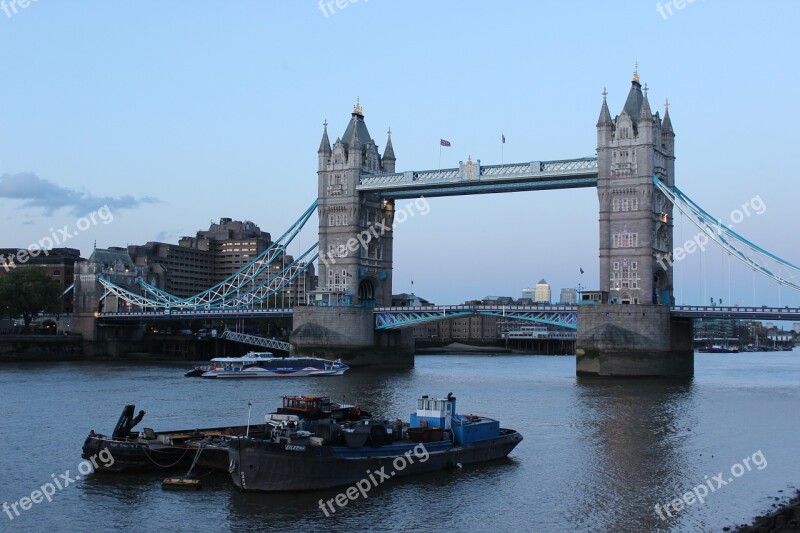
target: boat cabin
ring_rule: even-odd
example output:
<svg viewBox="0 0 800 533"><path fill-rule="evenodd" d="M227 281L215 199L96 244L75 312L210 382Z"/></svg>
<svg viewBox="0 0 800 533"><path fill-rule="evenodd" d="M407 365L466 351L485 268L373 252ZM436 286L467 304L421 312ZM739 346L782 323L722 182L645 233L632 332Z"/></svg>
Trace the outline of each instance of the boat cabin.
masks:
<svg viewBox="0 0 800 533"><path fill-rule="evenodd" d="M435 427L449 429L451 425L452 416L455 414L456 398L449 393L447 398L431 398L425 395L417 400L417 408L416 412L411 414L410 419L410 428L418 428Z"/></svg>
<svg viewBox="0 0 800 533"><path fill-rule="evenodd" d="M279 412L294 413L312 415L331 412L331 404L330 397L326 396L292 396L288 395L282 397L282 406Z"/></svg>
<svg viewBox="0 0 800 533"><path fill-rule="evenodd" d="M465 445L481 440L498 437L500 433L499 421L488 418L470 415L460 415L456 413L456 399L451 393L445 398L431 398L426 395L418 399L416 412L411 414L409 433L413 434L420 429L431 428L441 428L445 430L451 430L454 443L460 445Z"/></svg>

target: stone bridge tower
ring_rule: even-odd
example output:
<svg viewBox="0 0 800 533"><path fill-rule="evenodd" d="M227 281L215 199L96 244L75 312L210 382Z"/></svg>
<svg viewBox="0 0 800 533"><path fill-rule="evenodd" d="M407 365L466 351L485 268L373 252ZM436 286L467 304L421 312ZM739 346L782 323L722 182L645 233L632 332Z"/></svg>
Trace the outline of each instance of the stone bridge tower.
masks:
<svg viewBox="0 0 800 533"><path fill-rule="evenodd" d="M318 153L319 281L317 289L309 292L309 305L294 307L292 334L290 338L293 353L311 354L342 358L352 366L382 366L413 367L414 338L411 329L395 331L375 331L374 306L390 306L392 296L392 256L394 205L393 200L384 200L376 193L361 193L356 189L363 175L395 172L395 157L391 140L391 130L382 156L368 131L361 106L357 101L344 134L330 146L326 121Z"/></svg>
<svg viewBox="0 0 800 533"><path fill-rule="evenodd" d="M390 305L392 293L392 243L393 201L383 201L377 193L363 194L356 190L362 174L392 173L396 170L390 130L383 156L379 154L378 148L369 133L360 104L356 103L344 134L331 145L328 136L326 123L318 152L319 274L319 284L315 296L320 304L361 306Z"/></svg>
<svg viewBox="0 0 800 533"><path fill-rule="evenodd" d="M630 90L622 112L612 120L607 104L605 90L597 127L598 181L600 244L600 289L609 293L610 302L625 304L673 304L672 246L673 240L672 204L654 186L652 177L656 176L669 187L674 186L674 135L667 107L662 121L658 113L652 114L647 95L647 86L642 90L637 70L634 74Z"/></svg>
<svg viewBox="0 0 800 533"><path fill-rule="evenodd" d="M655 186L654 176L669 187L674 187L674 134L667 108L663 118L651 112L646 87L642 91L637 68L622 112L612 120L607 104L605 90L597 127L600 289L609 293L609 305L582 305L578 307L578 326L576 346L576 371L577 375L687 377L693 374L692 320L672 317L669 306L673 303L673 271L672 267L673 225L671 204Z"/></svg>

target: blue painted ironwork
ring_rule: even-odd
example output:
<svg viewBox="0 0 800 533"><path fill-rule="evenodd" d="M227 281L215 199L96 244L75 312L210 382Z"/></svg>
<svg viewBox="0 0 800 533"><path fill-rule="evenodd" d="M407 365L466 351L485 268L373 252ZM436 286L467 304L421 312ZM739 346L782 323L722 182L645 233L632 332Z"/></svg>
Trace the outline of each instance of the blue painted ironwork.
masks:
<svg viewBox="0 0 800 533"><path fill-rule="evenodd" d="M387 311L375 310L375 326L376 330L397 329L412 327L427 322L461 317L471 315L472 311L454 311L448 314L446 309L439 309L435 308L428 310L407 308L402 310Z"/></svg>
<svg viewBox="0 0 800 533"><path fill-rule="evenodd" d="M318 257L318 253L310 254L318 248L318 243L315 244L274 276L254 287L243 292L238 292L222 302L209 307L214 308L226 308L231 307L236 308L248 306L261 302L277 294L296 279L308 269Z"/></svg>
<svg viewBox="0 0 800 533"><path fill-rule="evenodd" d="M282 257L288 246L302 229L316 209L319 203L315 200L311 205L290 228L252 261L246 265L238 272L206 290L188 298L178 298L141 280L137 281L154 299L163 303L161 307L180 308L210 308L219 305L223 305L255 280L276 261Z"/></svg>
<svg viewBox="0 0 800 533"><path fill-rule="evenodd" d="M291 347L289 343L272 339L236 332L229 330L225 330L220 338L236 342L277 350L289 352Z"/></svg>
<svg viewBox="0 0 800 533"><path fill-rule="evenodd" d="M237 308L256 305L279 292L305 272L319 256L311 253L319 246L317 242L300 256L275 274L269 276L266 280L256 284L256 280L274 263L285 254L287 247L302 229L316 209L319 202L314 201L311 205L290 228L252 261L243 267L240 271L208 289L189 298L180 298L145 282L142 278L137 279L137 284L144 289L145 294L139 294L117 285L100 275L96 278L106 290L101 300L111 294L133 306L145 311L151 309L171 309L208 310L224 308Z"/></svg>
<svg viewBox="0 0 800 533"><path fill-rule="evenodd" d="M703 209L676 187L670 188L654 175L654 183L670 202L708 237L712 241L725 250L728 254L757 272L781 284L800 291L800 281L795 275L800 273L799 267L765 250L739 234ZM790 280L783 276L790 276ZM670 255L669 260L673 260Z"/></svg>
<svg viewBox="0 0 800 533"><path fill-rule="evenodd" d="M318 256L318 253L310 254L317 248L318 244L314 245L279 272L265 281L254 287L229 295L225 300L214 303L194 306L186 305L173 305L173 301L158 300L136 293L115 284L109 280L101 276L96 277L106 291L100 300L105 299L108 295L112 295L126 302L131 306L144 310L153 309L173 309L204 310L237 309L257 305L278 293L309 269ZM304 258L308 260L303 263Z"/></svg>
<svg viewBox="0 0 800 533"><path fill-rule="evenodd" d="M483 315L522 320L573 329L577 327L576 314L577 310L576 306L564 305L508 306L481 305L456 305L450 306L391 307L375 308L375 325L377 330L399 329L413 327L422 323L472 315Z"/></svg>
<svg viewBox="0 0 800 533"><path fill-rule="evenodd" d="M361 192L378 192L382 197L399 199L423 196L429 197L492 193L587 187L595 187L597 183L598 167L596 158L588 157L568 160L547 161L481 166L478 161L473 165L462 165L458 168L412 172L414 171L386 174L369 174L362 176L356 189Z"/></svg>
<svg viewBox="0 0 800 533"><path fill-rule="evenodd" d="M112 295L126 302L130 305L143 310L153 309L152 310L168 307L165 303L131 291L117 285L100 275L98 275L97 280L105 290L99 301L102 301L110 295Z"/></svg>

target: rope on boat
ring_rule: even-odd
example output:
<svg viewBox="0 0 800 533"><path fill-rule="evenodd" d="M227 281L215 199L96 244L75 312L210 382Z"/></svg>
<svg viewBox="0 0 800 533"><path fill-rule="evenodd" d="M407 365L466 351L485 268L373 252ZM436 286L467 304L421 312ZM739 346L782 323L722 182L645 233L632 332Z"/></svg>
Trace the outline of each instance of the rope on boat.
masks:
<svg viewBox="0 0 800 533"><path fill-rule="evenodd" d="M144 450L145 456L155 465L161 468L170 468L175 466L181 462L188 451L188 447L184 449L183 454L173 463L169 465L163 465L159 463L151 457L149 452L149 448L145 447Z"/></svg>
<svg viewBox="0 0 800 533"><path fill-rule="evenodd" d="M204 440L199 442L198 446L197 451L194 458L189 470L185 476L185 479L189 477L198 460L199 459L203 449L206 445L206 441Z"/></svg>

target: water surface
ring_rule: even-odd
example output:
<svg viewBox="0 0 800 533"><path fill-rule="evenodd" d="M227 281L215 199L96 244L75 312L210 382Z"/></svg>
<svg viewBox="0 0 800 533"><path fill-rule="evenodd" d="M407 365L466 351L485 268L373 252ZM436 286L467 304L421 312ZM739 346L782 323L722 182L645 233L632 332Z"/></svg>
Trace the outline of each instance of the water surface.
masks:
<svg viewBox="0 0 800 533"><path fill-rule="evenodd" d="M182 378L183 366L134 363L81 363L7 364L0 366L0 462L0 502L13 503L67 471L76 476L83 439L90 429L110 434L124 404L133 403L148 412L141 426L162 429L246 423L248 400L253 402L253 421L277 407L283 394L321 394L358 403L371 412L407 419L419 395L457 395L459 412L490 415L523 434L524 439L507 460L412 478L391 480L327 518L318 507L319 500L334 498L339 490L293 494L241 494L223 477L204 477L205 489L199 492L162 491L162 475L86 476L10 520L7 513L0 514L0 531L48 531L65 529L180 531L326 531L614 531L631 530L718 531L771 509L776 497L790 496L799 480L797 409L800 405L800 362L797 351L759 354L697 354L694 380L625 379L621 380L576 378L574 356L418 356L415 369L398 371L351 370L344 377L248 381L219 381ZM752 468L695 504L661 521L653 506L667 503L721 472L727 481L733 467L760 450L767 467Z"/></svg>

